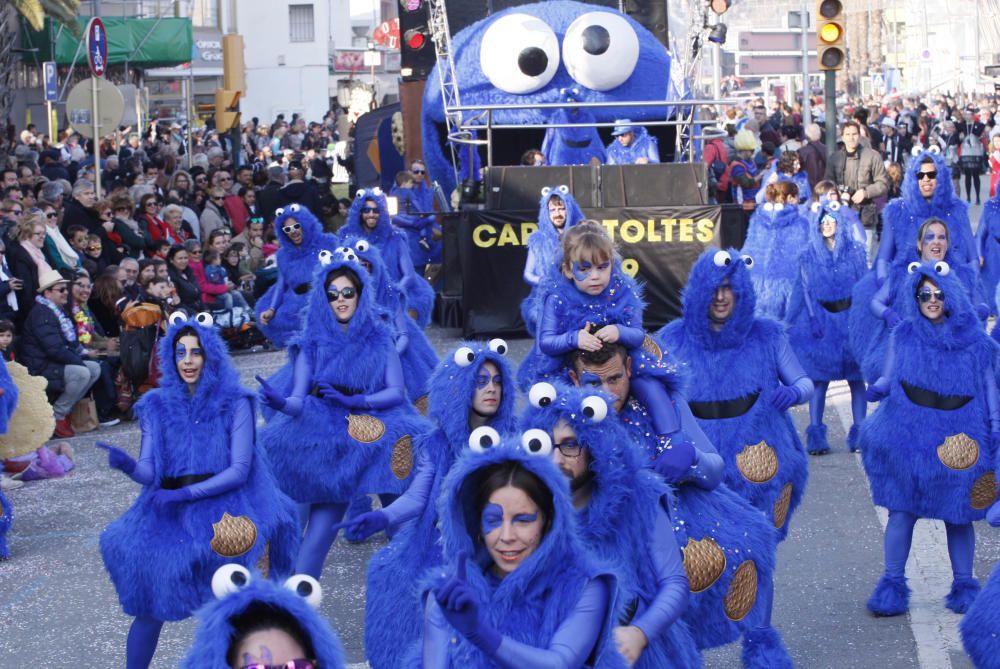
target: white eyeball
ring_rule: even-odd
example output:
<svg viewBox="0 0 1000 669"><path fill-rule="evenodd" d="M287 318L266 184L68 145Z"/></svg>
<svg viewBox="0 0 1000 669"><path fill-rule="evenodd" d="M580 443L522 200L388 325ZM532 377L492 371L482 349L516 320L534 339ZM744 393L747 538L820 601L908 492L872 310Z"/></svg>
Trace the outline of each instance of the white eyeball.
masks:
<svg viewBox="0 0 1000 669"><path fill-rule="evenodd" d="M549 434L543 430L537 428L533 428L524 432L521 437L521 446L528 454L546 457L550 455L553 449L551 438Z"/></svg>
<svg viewBox="0 0 1000 669"><path fill-rule="evenodd" d="M175 325L187 321L187 317L185 313L181 311L176 311L171 313L168 319L169 325Z"/></svg>
<svg viewBox="0 0 1000 669"><path fill-rule="evenodd" d="M768 202L763 205L764 210L769 212L774 210L774 203Z"/></svg>
<svg viewBox="0 0 1000 669"><path fill-rule="evenodd" d="M594 422L600 422L604 420L608 413L608 408L607 403L603 398L596 396L591 396L584 399L581 405L581 412L585 416L589 418Z"/></svg>
<svg viewBox="0 0 1000 669"><path fill-rule="evenodd" d="M490 350L501 355L506 355L509 349L507 342L503 339L499 338L494 338L489 341L489 346Z"/></svg>
<svg viewBox="0 0 1000 669"><path fill-rule="evenodd" d="M553 189L549 186L544 186L541 190L541 194L543 197L549 195L552 190Z"/></svg>
<svg viewBox="0 0 1000 669"><path fill-rule="evenodd" d="M554 32L542 19L522 13L512 13L498 19L489 26L482 38L480 50L480 67L494 87L511 94L525 94L534 92L546 86L556 74L560 63L559 41Z"/></svg>
<svg viewBox="0 0 1000 669"><path fill-rule="evenodd" d="M496 429L487 425L483 425L473 430L469 437L468 444L471 451L478 453L483 453L499 444L501 440L500 436Z"/></svg>
<svg viewBox="0 0 1000 669"><path fill-rule="evenodd" d="M922 153L923 149L921 145L919 144L915 144L911 150L911 155L915 157L920 155Z"/></svg>
<svg viewBox="0 0 1000 669"><path fill-rule="evenodd" d="M251 582L251 574L247 568L238 564L225 564L217 569L213 575L211 582L212 592L218 600L245 587Z"/></svg>
<svg viewBox="0 0 1000 669"><path fill-rule="evenodd" d="M382 191L380 187L374 187L371 191L372 195L378 196L382 195Z"/></svg>
<svg viewBox="0 0 1000 669"><path fill-rule="evenodd" d="M275 211L275 218L277 218L284 214L285 209L282 207L278 207Z"/></svg>
<svg viewBox="0 0 1000 669"><path fill-rule="evenodd" d="M329 265L333 260L333 253L326 249L319 251L318 258L319 262L324 266Z"/></svg>
<svg viewBox="0 0 1000 669"><path fill-rule="evenodd" d="M199 312L195 317L195 321L200 325L206 327L210 327L214 325L214 319L212 315L208 312Z"/></svg>
<svg viewBox="0 0 1000 669"><path fill-rule="evenodd" d="M724 250L718 250L713 256L713 263L718 267L723 267L727 266L732 263L732 258L728 252Z"/></svg>
<svg viewBox="0 0 1000 669"><path fill-rule="evenodd" d="M537 408L543 408L549 406L556 397L557 393L555 387L551 384L547 382L541 382L533 385L529 391L529 401L531 405Z"/></svg>
<svg viewBox="0 0 1000 669"><path fill-rule="evenodd" d="M475 352L470 347L462 347L454 352L453 358L454 362L460 367L467 367L475 360Z"/></svg>
<svg viewBox="0 0 1000 669"><path fill-rule="evenodd" d="M813 202L810 207L812 213L819 213L820 210L822 205L818 202Z"/></svg>
<svg viewBox="0 0 1000 669"><path fill-rule="evenodd" d="M366 189L359 189L356 194L356 199L360 199L364 198L367 192Z"/></svg>
<svg viewBox="0 0 1000 669"><path fill-rule="evenodd" d="M742 255L741 259L748 270L754 268L754 260L752 256L746 255Z"/></svg>
<svg viewBox="0 0 1000 669"><path fill-rule="evenodd" d="M931 145L927 150L931 153L936 155L940 155L942 151L939 145Z"/></svg>
<svg viewBox="0 0 1000 669"><path fill-rule="evenodd" d="M363 253L368 251L370 247L369 243L367 241L362 239L357 241L355 245L356 250Z"/></svg>
<svg viewBox="0 0 1000 669"><path fill-rule="evenodd" d="M574 80L591 90L606 91L616 88L629 79L635 69L639 56L640 46L638 37L634 29L626 19L619 14L595 11L581 15L570 24L563 40L562 57L567 71Z"/></svg>
<svg viewBox="0 0 1000 669"><path fill-rule="evenodd" d="M318 609L322 599L322 588L319 583L314 577L304 574L295 574L287 579L284 583L284 587L304 599L309 606L314 609Z"/></svg>
<svg viewBox="0 0 1000 669"><path fill-rule="evenodd" d="M943 261L939 261L935 263L934 268L935 272L941 276L947 276L950 272L950 266L947 262Z"/></svg>
<svg viewBox="0 0 1000 669"><path fill-rule="evenodd" d="M343 255L345 261L354 262L358 262L358 256L351 250L347 250L349 251Z"/></svg>
<svg viewBox="0 0 1000 669"><path fill-rule="evenodd" d="M827 205L830 210L834 212L838 212L842 206L839 201L834 200Z"/></svg>
<svg viewBox="0 0 1000 669"><path fill-rule="evenodd" d="M778 212L783 210L785 205L782 203L774 203L773 206L773 210L774 212Z"/></svg>
<svg viewBox="0 0 1000 669"><path fill-rule="evenodd" d="M915 273L920 267L920 263L915 261L909 264L907 268L908 273L911 274Z"/></svg>
<svg viewBox="0 0 1000 669"><path fill-rule="evenodd" d="M297 213L301 210L301 206L297 203L292 203L288 208L291 213Z"/></svg>
<svg viewBox="0 0 1000 669"><path fill-rule="evenodd" d="M558 188L559 192L563 194L564 195L568 195L570 191L568 186L564 185L560 185Z"/></svg>

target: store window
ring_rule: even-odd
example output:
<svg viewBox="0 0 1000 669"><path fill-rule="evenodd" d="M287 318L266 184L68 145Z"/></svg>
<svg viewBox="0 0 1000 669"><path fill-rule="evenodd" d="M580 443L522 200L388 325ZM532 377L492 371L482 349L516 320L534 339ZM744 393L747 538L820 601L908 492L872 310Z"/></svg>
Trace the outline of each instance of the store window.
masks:
<svg viewBox="0 0 1000 669"><path fill-rule="evenodd" d="M289 6L290 42L312 42L315 40L314 33L314 9L313 4L295 4Z"/></svg>
<svg viewBox="0 0 1000 669"><path fill-rule="evenodd" d="M191 16L193 28L219 28L221 24L220 0L192 0L191 5Z"/></svg>

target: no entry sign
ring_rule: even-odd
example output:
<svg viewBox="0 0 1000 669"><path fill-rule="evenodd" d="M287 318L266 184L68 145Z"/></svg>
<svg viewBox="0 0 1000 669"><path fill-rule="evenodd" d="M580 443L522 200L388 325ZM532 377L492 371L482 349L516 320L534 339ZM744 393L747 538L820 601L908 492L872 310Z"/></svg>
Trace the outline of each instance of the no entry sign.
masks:
<svg viewBox="0 0 1000 669"><path fill-rule="evenodd" d="M107 42L107 35L105 27L102 21L98 18L94 17L89 21L86 32L88 61L92 72L95 77L103 77L105 73L106 69L108 49Z"/></svg>

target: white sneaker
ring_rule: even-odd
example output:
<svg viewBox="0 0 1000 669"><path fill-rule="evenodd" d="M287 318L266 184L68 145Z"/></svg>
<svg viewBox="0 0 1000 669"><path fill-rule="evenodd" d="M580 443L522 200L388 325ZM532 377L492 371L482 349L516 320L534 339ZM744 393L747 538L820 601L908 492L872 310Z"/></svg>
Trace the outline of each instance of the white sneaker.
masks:
<svg viewBox="0 0 1000 669"><path fill-rule="evenodd" d="M100 427L112 427L119 424L121 420L117 418L111 418L111 419L104 421L99 422Z"/></svg>
<svg viewBox="0 0 1000 669"><path fill-rule="evenodd" d="M4 476L0 476L0 489L5 490L14 490L19 488L24 485L23 481L19 480L13 479L6 475L2 475Z"/></svg>

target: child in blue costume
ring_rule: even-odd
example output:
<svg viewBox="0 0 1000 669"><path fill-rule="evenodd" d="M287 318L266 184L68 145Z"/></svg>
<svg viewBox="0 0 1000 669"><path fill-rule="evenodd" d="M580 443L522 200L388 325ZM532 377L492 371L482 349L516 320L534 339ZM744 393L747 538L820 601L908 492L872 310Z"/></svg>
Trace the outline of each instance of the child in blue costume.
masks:
<svg viewBox="0 0 1000 669"><path fill-rule="evenodd" d="M263 334L277 347L284 348L300 330L302 325L301 317L302 309L306 302L317 255L321 249L335 247L334 238L323 231L322 225L308 209L300 204L295 203L276 211L275 232L281 244L277 252L278 276L276 283L257 302L257 323Z"/></svg>
<svg viewBox="0 0 1000 669"><path fill-rule="evenodd" d="M789 315L788 305L793 289L798 279L798 258L809 246L808 223L797 207L798 188L793 181L783 181L766 185L767 203L757 208L751 217L746 239L741 252L754 258L756 264L751 278L757 298L757 315L783 320Z"/></svg>
<svg viewBox="0 0 1000 669"><path fill-rule="evenodd" d="M868 400L882 402L860 429L860 445L874 503L890 510L885 537L885 571L868 602L868 609L877 615L898 615L907 612L909 593L904 572L914 525L918 518L936 518L945 522L954 579L945 606L958 613L965 613L981 587L972 574L975 539L972 522L983 518L995 498L994 459L1000 428L1000 408L995 377L998 346L982 329L963 287L945 261L912 264L905 288L911 299L902 304L903 320L892 332L883 375L868 389Z"/></svg>
<svg viewBox="0 0 1000 669"><path fill-rule="evenodd" d="M420 436L417 442L418 462L413 481L405 493L389 506L354 519L348 529L357 528L362 538L384 529L399 528L389 545L378 551L369 562L366 590L365 642L368 663L374 669L398 668L410 646L419 639L424 612L415 585L427 570L442 563L437 505L443 480L455 461L467 448L470 432L484 424L503 434L513 432L516 425L514 413L516 394L512 369L505 356L509 347L502 339L495 339L488 342L464 342L440 363L431 379L428 416L437 424L434 429Z"/></svg>
<svg viewBox="0 0 1000 669"><path fill-rule="evenodd" d="M1000 669L1000 564L994 570L989 580L969 608L960 625L960 630L964 648L978 669ZM994 502L987 513L986 520L994 527L1000 527L1000 502Z"/></svg>
<svg viewBox="0 0 1000 669"><path fill-rule="evenodd" d="M137 499L121 517L109 524L100 537L101 554L125 613L135 617L128 636L126 666L131 669L149 666L163 622L183 619L211 598L211 576L220 565L235 560L246 566L267 558L275 569L290 572L297 551L299 533L294 504L278 489L262 451L255 444L253 393L242 387L224 344L206 312L191 320L176 312L159 348L161 376L159 387L149 392L135 405L143 435L138 462L120 448L100 442L96 445L108 451L110 465L143 486Z"/></svg>
<svg viewBox="0 0 1000 669"><path fill-rule="evenodd" d="M668 324L656 335L657 342L690 367L691 376L686 397L697 422L726 462L726 483L771 519L781 541L786 537L790 519L801 499L807 479L807 458L787 409L810 400L814 387L793 352L781 325L769 319L754 317L756 299L750 276L753 259L735 251L707 250L693 265L683 297L684 317Z"/></svg>
<svg viewBox="0 0 1000 669"><path fill-rule="evenodd" d="M846 379L851 390L853 423L848 435L848 446L852 452L856 450L858 426L864 418L867 406L864 397L865 390L859 367L848 345L848 321L853 287L867 271L865 247L852 239L848 222L840 215L844 209L836 201L816 206L817 211L810 218L810 244L800 257L799 279L793 290L788 312L790 344L814 385L814 392L810 404L810 424L807 430L807 449L810 454L822 454L830 451L826 426L823 422L826 394L830 381Z"/></svg>
<svg viewBox="0 0 1000 669"><path fill-rule="evenodd" d="M530 389L530 406L522 417L521 429L529 440L547 435L553 442L552 458L569 481L572 502L577 511L582 541L600 561L613 566L618 583L615 637L617 649L632 666L644 669L692 669L701 666L701 657L686 623L681 618L688 604L689 586L671 517L672 493L662 479L644 466L644 453L631 441L603 390L542 382Z"/></svg>
<svg viewBox="0 0 1000 669"><path fill-rule="evenodd" d="M323 252L314 275L302 332L289 349L295 361L291 393L286 396L259 377L262 401L277 412L262 430L260 439L271 460L280 486L297 502L310 505L308 524L295 570L318 578L347 503L358 493L399 494L405 489L413 465L412 438L427 429L426 423L407 400L401 366L393 341L393 329L385 312L377 305L374 284L355 253L335 254Z"/></svg>
<svg viewBox="0 0 1000 669"><path fill-rule="evenodd" d="M6 366L6 361L0 361L0 434L6 433L9 420L16 408L19 394L18 389L11 378ZM11 526L13 518L13 510L8 498L6 498L0 490L0 560L8 559L9 551L6 541L6 535Z"/></svg>
<svg viewBox="0 0 1000 669"><path fill-rule="evenodd" d="M212 589L217 599L207 604L196 613L199 621L192 645L181 665L184 669L228 669L232 667L259 664L286 667L285 658L274 656L289 640L299 647L301 654L296 653L289 660L312 660L313 664L296 663L296 669L343 669L345 662L341 644L329 623L318 611L323 593L319 583L307 575L296 575L273 582L259 573L252 573L241 565L229 564L219 568L211 579Z"/></svg>
<svg viewBox="0 0 1000 669"><path fill-rule="evenodd" d="M339 237L353 236L365 238L380 249L389 276L405 296L408 311L422 329L429 324L434 305L434 291L428 282L416 272L408 250L408 243L406 234L392 226L385 197L379 187L369 190L359 189L348 212L346 224L338 231Z"/></svg>
<svg viewBox="0 0 1000 669"><path fill-rule="evenodd" d="M980 275L981 287L981 295L986 298L992 314L996 315L997 311L993 298L997 291L997 286L1000 281L1000 193L984 203L976 234L977 249L981 265Z"/></svg>
<svg viewBox="0 0 1000 669"><path fill-rule="evenodd" d="M523 273L523 280L531 286L531 292L521 303L521 315L530 336L535 337L537 323L541 315L545 287L542 279L548 281L548 275L555 272L561 263L561 235L585 218L566 185L556 187L546 187L542 189L538 218L538 228L528 238L528 253Z"/></svg>
<svg viewBox="0 0 1000 669"><path fill-rule="evenodd" d="M518 436L499 443L488 427L481 427L469 437L470 450L456 461L444 482L438 508L445 565L431 569L421 589L425 613L422 639L411 651L406 667L482 669L540 669L553 666L619 668L627 666L609 640L615 607L616 578L594 563L581 540L566 480L550 460L551 439L522 440L522 448L511 444Z"/></svg>

